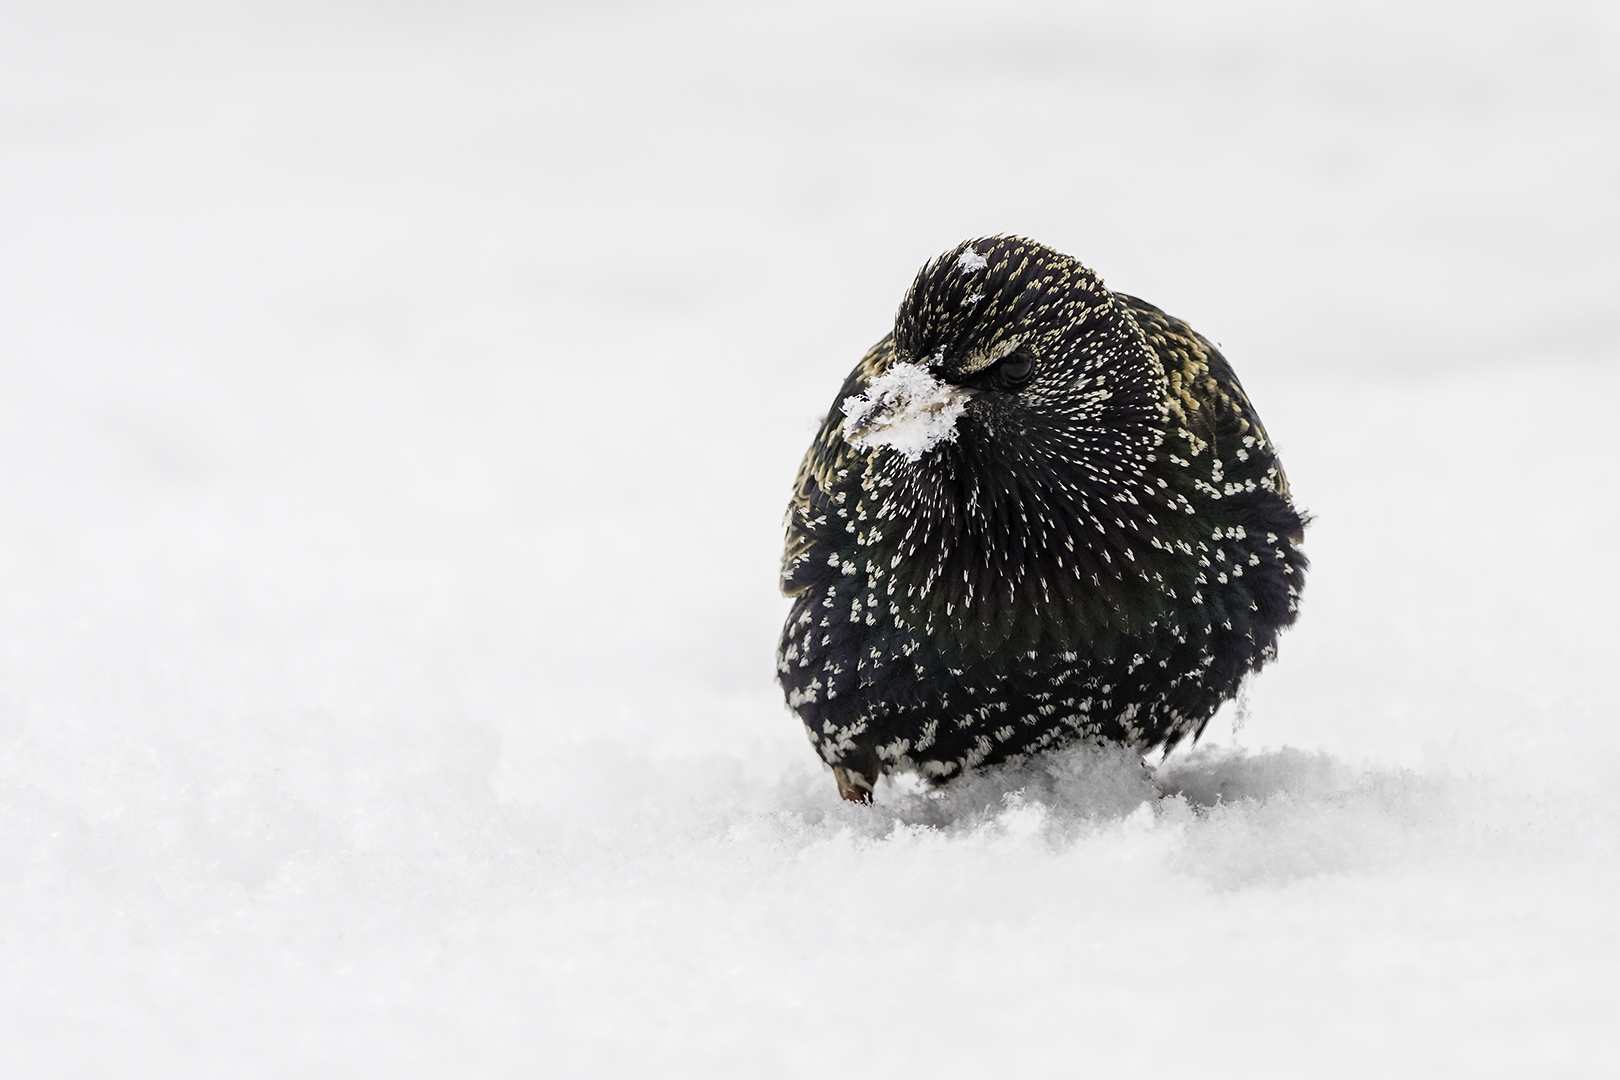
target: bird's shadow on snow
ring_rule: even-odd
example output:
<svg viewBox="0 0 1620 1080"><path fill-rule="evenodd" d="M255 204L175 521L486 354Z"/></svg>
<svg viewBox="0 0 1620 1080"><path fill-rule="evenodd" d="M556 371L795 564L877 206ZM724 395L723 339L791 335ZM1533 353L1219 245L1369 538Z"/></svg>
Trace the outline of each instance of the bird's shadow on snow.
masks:
<svg viewBox="0 0 1620 1080"><path fill-rule="evenodd" d="M1452 829L1451 788L1445 780L1398 769L1358 769L1330 755L1288 748L1250 753L1240 749L1205 749L1177 754L1152 770L1133 752L1119 747L1077 746L1012 766L970 775L936 790L905 774L880 783L873 805L840 803L826 775L787 784L781 807L801 842L840 833L878 846L923 830L945 839L1003 837L1064 852L1129 834L1173 868L1222 889L1281 884L1322 874L1372 871L1444 842Z"/></svg>
<svg viewBox="0 0 1620 1080"><path fill-rule="evenodd" d="M1202 749L1169 758L1154 772L1155 786L1161 798L1182 799L1192 808L1205 811L1230 803L1243 801L1262 802L1280 797L1317 799L1335 796L1353 786L1358 775L1350 766L1325 753L1286 748L1252 754L1236 748Z"/></svg>

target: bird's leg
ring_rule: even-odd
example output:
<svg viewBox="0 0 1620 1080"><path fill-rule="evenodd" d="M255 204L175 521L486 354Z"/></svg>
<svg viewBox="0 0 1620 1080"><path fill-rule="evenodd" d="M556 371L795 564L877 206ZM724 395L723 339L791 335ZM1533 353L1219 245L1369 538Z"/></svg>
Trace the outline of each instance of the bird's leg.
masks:
<svg viewBox="0 0 1620 1080"><path fill-rule="evenodd" d="M848 801L867 804L871 802L878 773L875 767L869 773L835 764L832 769L841 797Z"/></svg>

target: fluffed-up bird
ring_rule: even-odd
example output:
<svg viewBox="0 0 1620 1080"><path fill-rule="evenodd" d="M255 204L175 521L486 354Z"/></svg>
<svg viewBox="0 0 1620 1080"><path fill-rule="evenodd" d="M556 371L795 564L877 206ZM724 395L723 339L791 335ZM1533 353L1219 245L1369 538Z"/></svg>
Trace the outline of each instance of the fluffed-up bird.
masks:
<svg viewBox="0 0 1620 1080"><path fill-rule="evenodd" d="M912 770L934 784L1081 740L1116 741L1147 752L1197 736L1245 678L1275 656L1278 633L1296 619L1307 561L1300 547L1304 525L1271 441L1227 361L1207 339L1144 300L1112 291L1075 259L1027 239L998 236L967 241L924 265L903 299L892 330L864 356L846 380L801 465L788 513L781 586L793 602L778 648L778 681L845 798L868 802L880 774Z"/></svg>

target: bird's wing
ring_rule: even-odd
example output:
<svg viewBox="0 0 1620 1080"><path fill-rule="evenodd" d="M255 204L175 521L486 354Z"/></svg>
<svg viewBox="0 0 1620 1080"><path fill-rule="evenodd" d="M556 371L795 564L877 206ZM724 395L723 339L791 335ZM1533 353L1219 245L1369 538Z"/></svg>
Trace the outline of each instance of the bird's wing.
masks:
<svg viewBox="0 0 1620 1080"><path fill-rule="evenodd" d="M1172 422L1209 444L1215 457L1225 459L1244 447L1247 437L1255 441L1248 446L1274 458L1275 450L1253 406L1232 368L1213 344L1181 320L1136 297L1116 294L1140 327L1163 364L1167 378ZM1276 467L1276 488L1286 499L1289 495L1288 483L1278 463Z"/></svg>
<svg viewBox="0 0 1620 1080"><path fill-rule="evenodd" d="M872 379L886 368L895 351L892 333L870 349L847 378L800 465L786 517L786 536L780 576L781 589L786 596L797 596L812 584L802 571L819 563L818 550L830 528L828 520L835 483L845 475L856 455L842 435L843 414L840 407L846 398L861 394Z"/></svg>

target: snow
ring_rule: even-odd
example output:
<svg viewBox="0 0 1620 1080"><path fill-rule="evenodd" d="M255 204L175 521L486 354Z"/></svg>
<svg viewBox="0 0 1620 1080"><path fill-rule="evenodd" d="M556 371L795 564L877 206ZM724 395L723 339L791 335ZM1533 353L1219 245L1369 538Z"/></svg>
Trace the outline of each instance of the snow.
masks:
<svg viewBox="0 0 1620 1080"><path fill-rule="evenodd" d="M895 362L883 374L872 380L863 394L846 397L839 407L845 417L841 429L844 438L860 450L889 446L914 463L940 443L956 440L956 423L970 399L970 394L931 375L925 367L907 362Z"/></svg>
<svg viewBox="0 0 1620 1080"><path fill-rule="evenodd" d="M984 268L987 264L987 260L972 248L972 246L964 249L958 257L957 264L959 273L965 275Z"/></svg>
<svg viewBox="0 0 1620 1080"><path fill-rule="evenodd" d="M1620 397L1615 15L1606 4L860 5L551 5L189 5L9 5L0 17L0 464L0 1071L9 1076L557 1075L888 1074L1605 1075L1615 1057L1618 724L1613 405ZM1216 338L1241 374L1314 521L1303 619L1250 690L1249 713L1145 775L1120 756L1080 749L928 798L911 783L880 784L875 807L844 806L771 682L781 516L797 463L840 379L887 326L918 265L967 238L1006 231L1048 242Z"/></svg>

